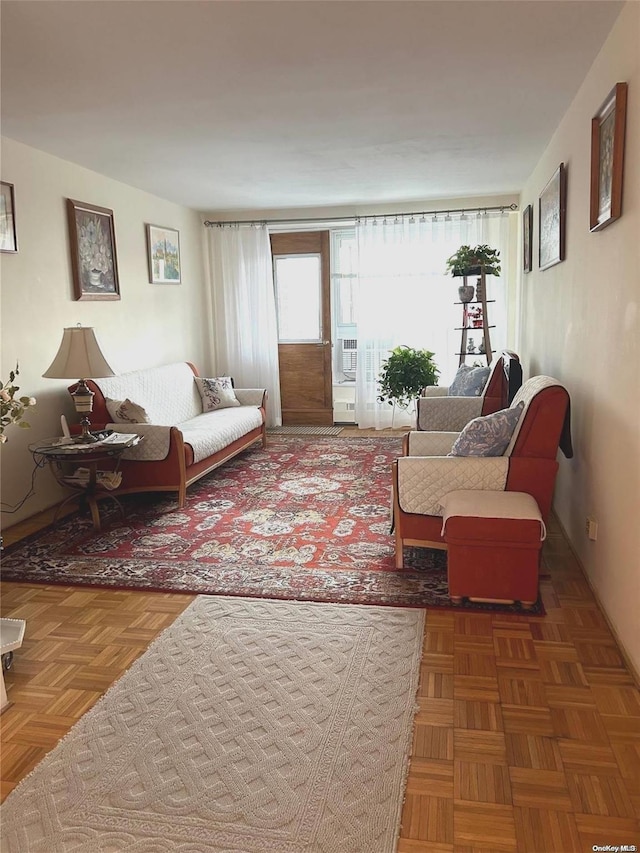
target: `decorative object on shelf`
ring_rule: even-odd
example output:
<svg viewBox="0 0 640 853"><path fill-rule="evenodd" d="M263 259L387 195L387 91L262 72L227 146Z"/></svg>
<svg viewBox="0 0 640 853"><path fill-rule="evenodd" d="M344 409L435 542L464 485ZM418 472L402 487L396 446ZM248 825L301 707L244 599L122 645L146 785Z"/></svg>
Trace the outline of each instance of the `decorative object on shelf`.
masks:
<svg viewBox="0 0 640 853"><path fill-rule="evenodd" d="M446 270L455 277L472 275L476 275L484 270L485 275L500 275L501 269L499 258L499 251L495 250L484 244L480 244L472 248L467 245L463 245L451 256L446 260Z"/></svg>
<svg viewBox="0 0 640 853"><path fill-rule="evenodd" d="M482 309L480 306L476 306L476 307L469 310L468 314L472 324L472 328L478 329L482 328L483 324L483 318Z"/></svg>
<svg viewBox="0 0 640 853"><path fill-rule="evenodd" d="M493 352L490 339L490 329L494 327L489 324L488 313L488 304L493 300L486 300L486 275L483 269L477 280L475 288L476 294L475 305L462 301L462 317L461 324L457 329L461 334L460 348L457 353L459 357L459 366L464 365L469 355L477 353L484 356L487 365L491 364ZM472 337L468 339L468 335L471 330L480 332L481 346L477 347Z"/></svg>
<svg viewBox="0 0 640 853"><path fill-rule="evenodd" d="M81 415L82 434L78 437L77 442L92 443L98 440L90 431L91 423L88 415L93 409L93 393L86 384L86 378L98 378L116 375L102 354L92 327L84 327L79 324L74 327L68 327L63 330L63 337L53 362L42 376L46 378L75 379L80 376L77 386L72 395L76 411Z"/></svg>
<svg viewBox="0 0 640 853"><path fill-rule="evenodd" d="M25 420L26 410L36 405L36 398L24 396L16 398L16 394L20 387L14 384L19 372L19 365L16 364L15 370L10 371L8 381L1 386L0 393L0 443L4 443L8 440L4 430L11 425L15 425L21 428L30 428L30 424Z"/></svg>
<svg viewBox="0 0 640 853"><path fill-rule="evenodd" d="M561 163L543 190L539 197L539 269L544 270L564 260L565 256L566 186L566 170L563 162Z"/></svg>
<svg viewBox="0 0 640 853"><path fill-rule="evenodd" d="M148 224L146 226L149 272L149 282L155 284L179 284L181 280L181 273L179 239L179 232L174 229Z"/></svg>
<svg viewBox="0 0 640 853"><path fill-rule="evenodd" d="M69 199L67 199L67 208L71 249L73 281L76 300L120 300L115 240L114 219L112 210Z"/></svg>
<svg viewBox="0 0 640 853"><path fill-rule="evenodd" d="M460 302L465 303L469 303L473 299L474 295L474 285L465 284L458 287L458 293Z"/></svg>
<svg viewBox="0 0 640 853"><path fill-rule="evenodd" d="M436 384L439 370L433 361L434 353L427 350L419 350L402 345L391 350L391 355L382 364L378 380L379 394L377 399L380 403L386 401L391 405L395 405L403 409L408 409L424 387Z"/></svg>
<svg viewBox="0 0 640 853"><path fill-rule="evenodd" d="M627 94L627 82L619 82L612 90L592 120L591 143L590 231L596 231L602 229L620 217L622 212L622 197Z"/></svg>
<svg viewBox="0 0 640 853"><path fill-rule="evenodd" d="M528 204L523 213L523 273L529 273L532 269L533 226L533 206Z"/></svg>
<svg viewBox="0 0 640 853"><path fill-rule="evenodd" d="M15 216L15 206L14 185L11 183L0 181L0 252L14 253L18 252L17 236Z"/></svg>

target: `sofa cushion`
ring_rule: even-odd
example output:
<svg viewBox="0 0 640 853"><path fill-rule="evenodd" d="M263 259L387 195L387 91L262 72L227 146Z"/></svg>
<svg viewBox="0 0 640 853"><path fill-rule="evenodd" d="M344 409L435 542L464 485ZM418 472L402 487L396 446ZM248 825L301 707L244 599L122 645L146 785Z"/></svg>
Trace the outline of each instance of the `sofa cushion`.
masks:
<svg viewBox="0 0 640 853"><path fill-rule="evenodd" d="M524 403L520 402L516 405L482 417L476 418L469 422L459 435L448 455L453 456L502 456L507 448L524 408Z"/></svg>
<svg viewBox="0 0 640 853"><path fill-rule="evenodd" d="M203 412L208 412L220 409L239 406L240 404L234 392L232 381L230 377L223 377L209 378L195 377L195 381L202 400L202 408Z"/></svg>
<svg viewBox="0 0 640 853"><path fill-rule="evenodd" d="M242 406L238 408L231 407L201 414L192 419L179 425L185 443L190 445L193 452L194 462L198 462L223 449L252 430L262 426L262 415L259 407L249 406Z"/></svg>
<svg viewBox="0 0 640 853"><path fill-rule="evenodd" d="M185 361L158 367L143 369L110 377L94 379L94 383L99 387L104 397L119 400L131 399L144 408L149 416L151 423L170 426L179 424L202 413L202 403L195 384L193 371Z"/></svg>
<svg viewBox="0 0 640 853"><path fill-rule="evenodd" d="M105 403L108 411L113 423L151 423L150 419L145 409L141 406L127 398L123 401L106 398Z"/></svg>

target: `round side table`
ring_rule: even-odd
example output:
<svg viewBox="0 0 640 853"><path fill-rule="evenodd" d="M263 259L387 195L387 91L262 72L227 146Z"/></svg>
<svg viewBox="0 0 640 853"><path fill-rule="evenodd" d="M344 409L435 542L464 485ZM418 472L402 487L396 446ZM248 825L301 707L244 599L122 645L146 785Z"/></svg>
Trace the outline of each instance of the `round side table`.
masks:
<svg viewBox="0 0 640 853"><path fill-rule="evenodd" d="M89 508L95 529L100 531L101 525L98 501L108 499L115 503L124 518L123 508L115 494L120 484L119 460L123 453L140 442L142 438L136 434L121 433L122 439L109 440L88 444L77 441L65 441L59 438L42 440L28 447L37 462L47 461L58 483L73 490L72 494L57 507L54 517L54 522L64 506L79 496L84 500Z"/></svg>

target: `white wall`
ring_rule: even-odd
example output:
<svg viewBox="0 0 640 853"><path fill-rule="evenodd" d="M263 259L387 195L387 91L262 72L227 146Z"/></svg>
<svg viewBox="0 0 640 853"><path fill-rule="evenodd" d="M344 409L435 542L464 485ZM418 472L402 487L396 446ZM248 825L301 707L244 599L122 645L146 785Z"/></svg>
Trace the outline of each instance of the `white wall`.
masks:
<svg viewBox="0 0 640 853"><path fill-rule="evenodd" d="M8 441L0 450L3 507L15 505L29 489L34 462L26 446L37 439L60 434L60 415L63 411L71 422L78 419L66 389L68 382L41 378L57 351L64 327L79 324L93 326L107 360L117 373L180 360L190 360L204 370L212 368L202 317L204 306L204 283L201 217L196 213L11 140L2 138L1 179L14 184L19 253L0 255L2 348L1 380L7 381L9 370L20 361L20 393L37 397L37 408L30 413L31 430L8 427ZM75 301L73 292L66 210L66 197L113 209L121 296L119 301ZM182 281L180 285L151 285L148 279L145 226L147 222L180 230ZM47 470L37 472L36 493L16 514L2 513L2 529L58 501L63 494Z"/></svg>
<svg viewBox="0 0 640 853"><path fill-rule="evenodd" d="M636 668L640 671L640 635L638 613L640 602L640 428L640 69L640 3L628 2L572 104L521 194L521 207L532 204L537 212L537 197L561 161L568 169L566 261L544 271L537 270L538 226L534 225L534 270L521 280L522 338L519 345L528 374L546 373L565 383L571 395L574 459L561 461L555 496L555 510L622 644ZM589 232L590 122L615 84L623 80L629 85L622 217L599 232ZM585 516L592 515L598 521L598 541L589 541L585 532Z"/></svg>

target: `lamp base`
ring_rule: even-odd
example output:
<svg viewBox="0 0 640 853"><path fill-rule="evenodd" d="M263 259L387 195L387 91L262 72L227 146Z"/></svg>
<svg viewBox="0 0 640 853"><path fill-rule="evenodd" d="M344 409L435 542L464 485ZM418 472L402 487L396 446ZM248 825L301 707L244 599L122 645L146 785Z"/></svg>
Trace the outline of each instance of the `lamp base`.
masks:
<svg viewBox="0 0 640 853"><path fill-rule="evenodd" d="M98 442L100 439L90 434L85 435L87 436L82 435L78 436L74 439L74 443L86 443L86 444Z"/></svg>
<svg viewBox="0 0 640 853"><path fill-rule="evenodd" d="M82 434L75 440L79 443L94 443L99 441L99 438L93 435L90 431L91 423L88 417L84 416L81 420Z"/></svg>

